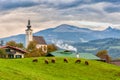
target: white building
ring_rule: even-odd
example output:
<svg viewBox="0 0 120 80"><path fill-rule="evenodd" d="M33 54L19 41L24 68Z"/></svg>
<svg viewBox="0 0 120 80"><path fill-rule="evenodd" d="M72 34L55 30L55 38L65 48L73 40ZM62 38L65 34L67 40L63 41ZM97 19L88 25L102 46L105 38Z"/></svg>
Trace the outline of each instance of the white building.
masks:
<svg viewBox="0 0 120 80"><path fill-rule="evenodd" d="M26 47L29 45L30 41L33 41L33 33L32 35L33 30L31 29L30 20L28 20L28 23L26 31Z"/></svg>
<svg viewBox="0 0 120 80"><path fill-rule="evenodd" d="M14 47L12 46L7 45L5 46L0 47L1 49L5 49L6 52L7 53L3 55L2 53L0 56L2 58L24 58L24 54L27 53L26 51L17 47Z"/></svg>

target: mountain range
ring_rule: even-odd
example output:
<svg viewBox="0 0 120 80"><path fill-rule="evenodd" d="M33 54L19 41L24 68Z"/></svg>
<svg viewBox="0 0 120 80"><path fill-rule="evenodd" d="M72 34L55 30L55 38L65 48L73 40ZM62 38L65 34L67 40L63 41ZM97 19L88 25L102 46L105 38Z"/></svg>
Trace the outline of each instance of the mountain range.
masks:
<svg viewBox="0 0 120 80"><path fill-rule="evenodd" d="M88 52L90 51L86 51L83 49L82 51L82 46L84 47L87 49L88 47L87 46L85 47L86 44L89 46L91 45L89 44L96 46L94 45L101 46L102 48L101 44L105 43L104 45L106 44L107 45L106 43L109 42L110 39L112 45L113 44L114 44L115 39L116 40L118 41L118 45L116 46L119 46L119 42L120 43L118 39L120 38L120 30L115 28L110 27L110 26L104 30L100 31L96 30L92 30L87 28L81 28L76 26L65 24L61 24L63 25L60 25L54 28L50 28L34 33L35 36L43 36L48 44L50 43L54 43L57 44L54 42L59 41L61 41L65 43L70 44L78 48L78 51L83 52ZM4 38L0 38L0 40L4 40L4 42L9 42L7 41L13 40L17 42L21 42L21 43L25 44L25 34L18 34L20 35L16 35ZM101 48L97 49L95 50L100 50L103 48L99 49ZM95 53L95 51L92 51L92 53ZM109 48L104 48L107 49ZM93 47L92 45L91 47ZM94 43L95 42L97 43ZM99 42L99 45L98 44Z"/></svg>
<svg viewBox="0 0 120 80"><path fill-rule="evenodd" d="M82 28L70 25L65 24L61 24L63 25L60 25L54 28L50 28L45 30L39 31L33 34L36 36L43 36L47 42L48 43L50 43L54 40L62 40L62 41L70 43L70 42L73 43L82 42L86 42L92 40L100 39L109 38L120 38L120 30L118 29L114 29L116 28L109 27L104 30L100 31L95 30L91 30L87 28ZM0 40L4 40L6 42L12 40L17 41L15 42L20 42L25 43L25 34L18 34L20 35L16 35L4 38L0 38Z"/></svg>

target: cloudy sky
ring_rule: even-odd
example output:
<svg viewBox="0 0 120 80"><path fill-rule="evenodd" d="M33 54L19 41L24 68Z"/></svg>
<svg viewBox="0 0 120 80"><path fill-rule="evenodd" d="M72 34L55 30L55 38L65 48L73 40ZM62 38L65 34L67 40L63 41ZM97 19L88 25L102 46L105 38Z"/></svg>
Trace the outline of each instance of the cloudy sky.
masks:
<svg viewBox="0 0 120 80"><path fill-rule="evenodd" d="M0 0L0 37L6 37L12 35L20 34L25 33L26 26L27 24L27 20L29 19L31 20L31 24L34 31L34 32L48 28L55 27L61 24L68 24L86 28L88 28L96 30L101 30L106 28L109 26L111 26L115 28L119 28L120 30L120 0Z"/></svg>

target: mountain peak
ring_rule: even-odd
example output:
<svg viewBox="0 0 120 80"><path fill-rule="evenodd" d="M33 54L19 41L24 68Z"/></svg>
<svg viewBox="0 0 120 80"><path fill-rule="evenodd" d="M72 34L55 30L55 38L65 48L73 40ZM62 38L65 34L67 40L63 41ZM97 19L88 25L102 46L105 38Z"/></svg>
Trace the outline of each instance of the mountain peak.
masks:
<svg viewBox="0 0 120 80"><path fill-rule="evenodd" d="M57 28L80 28L72 25L70 25L66 24L62 24L56 27Z"/></svg>
<svg viewBox="0 0 120 80"><path fill-rule="evenodd" d="M104 30L106 31L110 31L114 29L115 28L113 28L110 26L109 26Z"/></svg>
<svg viewBox="0 0 120 80"><path fill-rule="evenodd" d="M61 26L72 26L68 24L60 24L62 25L58 25Z"/></svg>
<svg viewBox="0 0 120 80"><path fill-rule="evenodd" d="M53 30L56 32L71 32L78 31L79 27L74 26L66 24L62 24L58 26Z"/></svg>
<svg viewBox="0 0 120 80"><path fill-rule="evenodd" d="M106 29L109 30L114 29L110 26Z"/></svg>
<svg viewBox="0 0 120 80"><path fill-rule="evenodd" d="M82 28L75 26L66 24L62 24L58 26L52 31L57 32L91 32L91 30L87 28Z"/></svg>

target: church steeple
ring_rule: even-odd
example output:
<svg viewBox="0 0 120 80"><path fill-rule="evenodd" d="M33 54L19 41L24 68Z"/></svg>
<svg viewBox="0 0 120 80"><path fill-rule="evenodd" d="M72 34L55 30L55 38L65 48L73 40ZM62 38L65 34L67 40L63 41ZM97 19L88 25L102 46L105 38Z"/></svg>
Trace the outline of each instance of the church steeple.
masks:
<svg viewBox="0 0 120 80"><path fill-rule="evenodd" d="M31 29L30 20L28 20L28 23L27 28L30 29Z"/></svg>
<svg viewBox="0 0 120 80"><path fill-rule="evenodd" d="M26 47L29 45L30 41L33 41L33 36L32 32L33 30L31 28L30 20L28 20L28 23L26 31Z"/></svg>

